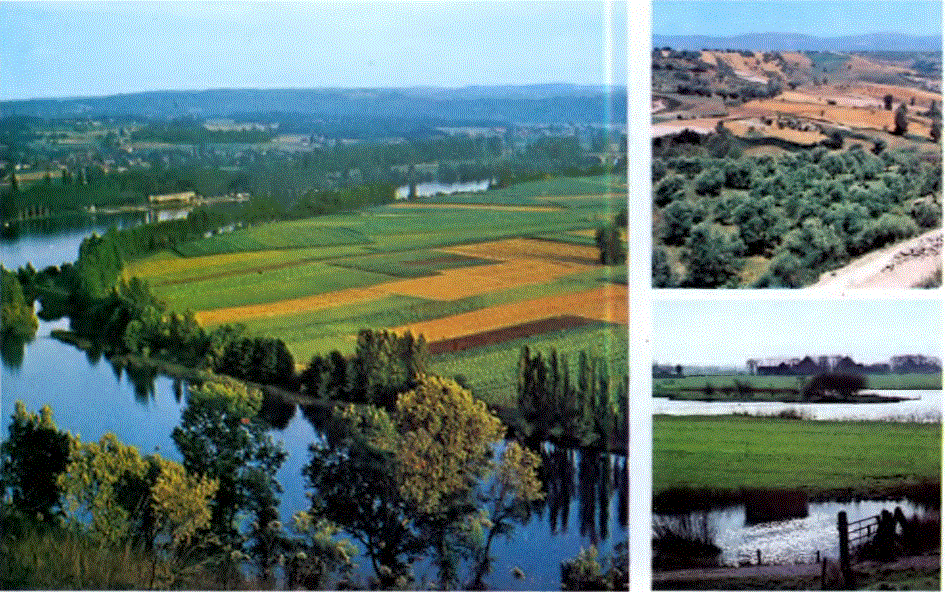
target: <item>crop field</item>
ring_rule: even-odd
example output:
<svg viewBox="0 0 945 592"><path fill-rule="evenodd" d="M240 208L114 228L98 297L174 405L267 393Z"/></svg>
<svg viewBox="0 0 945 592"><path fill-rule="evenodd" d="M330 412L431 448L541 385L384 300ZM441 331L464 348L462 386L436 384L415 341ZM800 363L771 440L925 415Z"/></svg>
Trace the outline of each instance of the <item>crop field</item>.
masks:
<svg viewBox="0 0 945 592"><path fill-rule="evenodd" d="M729 416L715 417L692 416L686 417L653 416L653 490L655 495L670 488L704 488L735 491L745 487L772 488L801 488L813 493L842 489L863 494L905 484L941 480L941 424L811 421Z"/></svg>
<svg viewBox="0 0 945 592"><path fill-rule="evenodd" d="M610 285L583 292L561 295L556 295L484 308L474 311L397 327L395 331L401 332L410 331L416 334L422 334L431 342L449 339L512 326L521 323L568 315L578 316L588 319L623 324L628 323L627 310L628 295L626 286Z"/></svg>
<svg viewBox="0 0 945 592"><path fill-rule="evenodd" d="M608 360L611 378L627 374L628 360L628 336L626 326L598 323L593 323L565 331L544 333L503 343L455 352L444 353L434 357L430 371L443 376L453 377L457 375L465 376L476 395L490 404L505 407L516 407L516 394L515 373L521 347L526 345L534 351L548 352L553 348L566 355L570 364L576 364L579 352L584 351Z"/></svg>
<svg viewBox="0 0 945 592"><path fill-rule="evenodd" d="M336 349L347 355L354 352L355 336L362 327L422 332L428 342L462 338L461 350L436 356L433 371L453 370L493 397L497 378L505 385L498 396L507 398L521 344L570 351L591 348L626 367L628 293L625 266L601 266L594 236L596 225L611 218L624 201L625 185L622 179L593 177L543 180L474 195L483 205L392 204L359 211L256 226L186 244L132 263L125 273L144 277L172 310L194 310L199 323L209 327L225 323L243 323L250 334L283 338L300 368L313 356ZM568 205L550 204L548 198L569 195ZM460 370L450 359L469 360L469 366Z"/></svg>

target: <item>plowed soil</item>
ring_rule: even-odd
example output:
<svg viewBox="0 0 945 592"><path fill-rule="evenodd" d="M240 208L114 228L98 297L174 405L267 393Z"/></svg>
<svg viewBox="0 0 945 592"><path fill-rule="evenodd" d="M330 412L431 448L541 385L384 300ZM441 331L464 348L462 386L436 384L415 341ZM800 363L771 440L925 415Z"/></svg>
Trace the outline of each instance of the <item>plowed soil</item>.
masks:
<svg viewBox="0 0 945 592"><path fill-rule="evenodd" d="M571 329L589 324L591 320L579 316L567 315L538 320L503 328L455 338L436 341L429 344L429 352L434 355L496 344L553 331L558 331Z"/></svg>

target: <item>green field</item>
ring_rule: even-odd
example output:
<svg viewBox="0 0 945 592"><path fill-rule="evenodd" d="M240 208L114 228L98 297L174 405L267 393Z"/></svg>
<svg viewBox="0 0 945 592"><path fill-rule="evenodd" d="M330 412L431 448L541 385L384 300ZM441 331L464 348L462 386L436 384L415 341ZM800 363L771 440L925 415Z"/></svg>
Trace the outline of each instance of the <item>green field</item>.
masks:
<svg viewBox="0 0 945 592"><path fill-rule="evenodd" d="M621 201L605 195L625 190L608 185L623 179L592 177L550 179L472 195L437 198L462 203L469 199L497 205L547 204L549 197L581 196L563 200L555 210L509 210L444 207L410 209L394 205L291 221L268 223L184 244L131 263L125 274L147 278L157 296L167 302L171 309L199 311L271 302L436 275L444 271L496 263L500 261L446 253L439 248L511 238L528 237L582 246L595 246L593 231L602 220L610 220ZM521 285L505 286L500 282L488 291L450 299L379 294L376 300L335 305L324 309L300 311L284 305L277 316L241 319L251 334L280 338L286 343L298 364L306 364L312 356L336 350L352 354L359 328L389 328L537 298L591 290L611 282L626 283L626 267L576 266L572 274ZM514 368L523 339L435 358L432 371L450 376L463 373L482 396L506 405L514 390ZM574 352L584 348L612 360L615 375L626 372L627 328L594 323L571 331L546 333L526 340L538 348Z"/></svg>
<svg viewBox="0 0 945 592"><path fill-rule="evenodd" d="M628 366L628 335L626 327L600 323L565 331L546 333L538 336L510 341L499 345L483 347L435 357L431 369L433 373L449 377L464 375L469 379L469 385L478 396L490 404L503 407L516 407L516 385L514 379L521 347L526 345L534 351L549 352L552 348L568 356L569 364L577 365L578 353L582 350L605 359L609 361L609 373L612 378L626 375ZM483 368L491 371L476 371Z"/></svg>
<svg viewBox="0 0 945 592"><path fill-rule="evenodd" d="M703 389L707 385L714 389L735 387L736 382L755 388L800 389L811 378L807 376L764 376L742 375L723 375L721 376L689 376L681 378L653 378L653 391L655 396L669 396L682 399L703 399L705 394L690 389ZM942 388L942 374L872 374L867 376L867 390L937 390ZM777 400L777 396L764 393L755 393L750 400ZM722 397L722 393L714 393L715 397Z"/></svg>
<svg viewBox="0 0 945 592"><path fill-rule="evenodd" d="M802 488L813 494L844 489L863 495L904 484L941 480L941 424L809 421L734 416L704 417L653 416L653 494L673 488L704 488L716 490L738 490L745 487L770 488Z"/></svg>

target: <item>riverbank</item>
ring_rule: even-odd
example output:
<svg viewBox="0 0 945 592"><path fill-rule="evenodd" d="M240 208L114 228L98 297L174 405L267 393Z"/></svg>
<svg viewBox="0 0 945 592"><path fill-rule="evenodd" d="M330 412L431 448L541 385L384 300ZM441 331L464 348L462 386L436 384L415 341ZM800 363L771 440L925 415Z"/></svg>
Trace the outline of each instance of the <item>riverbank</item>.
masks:
<svg viewBox="0 0 945 592"><path fill-rule="evenodd" d="M812 499L880 499L902 493L908 488L940 483L942 424L868 421L812 421L766 417L734 416L678 416L656 415L653 419L653 483L654 505L659 501L665 506L675 497L672 492L693 491L720 502L737 495L746 488L803 490ZM692 510L692 500L682 496L671 502L681 510Z"/></svg>
<svg viewBox="0 0 945 592"><path fill-rule="evenodd" d="M741 590L786 589L805 590L828 589L830 585L824 586L821 564L814 563L795 565L766 565L731 568L676 570L670 571L653 571L653 589L666 590ZM902 558L892 563L873 563L863 564L854 569L857 589L912 590L937 590L941 587L940 555L924 555ZM834 565L827 575L828 582L837 579Z"/></svg>
<svg viewBox="0 0 945 592"><path fill-rule="evenodd" d="M676 400L750 402L763 402L767 401L791 403L818 401L804 399L801 394L805 385L810 381L811 376L711 375L701 376L667 377L653 379L653 395ZM911 373L907 374L866 374L866 389L887 391L940 390L942 386L942 373L926 374ZM883 402L864 399L848 402Z"/></svg>

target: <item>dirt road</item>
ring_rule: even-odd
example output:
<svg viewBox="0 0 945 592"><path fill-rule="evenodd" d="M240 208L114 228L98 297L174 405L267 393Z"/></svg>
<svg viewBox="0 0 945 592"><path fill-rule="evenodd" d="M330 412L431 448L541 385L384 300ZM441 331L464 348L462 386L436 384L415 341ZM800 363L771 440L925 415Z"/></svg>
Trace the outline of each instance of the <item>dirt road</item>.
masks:
<svg viewBox="0 0 945 592"><path fill-rule="evenodd" d="M867 254L839 269L822 274L818 282L809 288L838 291L853 289L899 289L919 286L933 276L942 267L942 245L943 233L942 229L936 229L887 248Z"/></svg>

